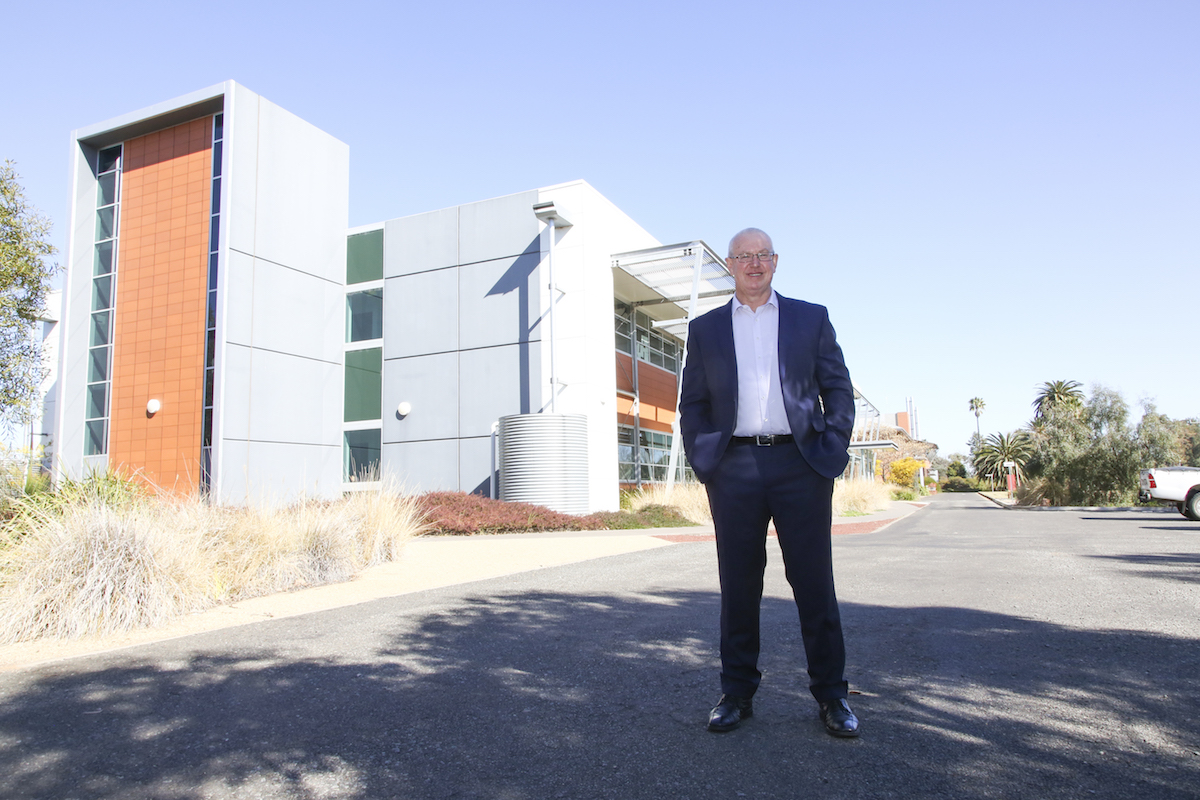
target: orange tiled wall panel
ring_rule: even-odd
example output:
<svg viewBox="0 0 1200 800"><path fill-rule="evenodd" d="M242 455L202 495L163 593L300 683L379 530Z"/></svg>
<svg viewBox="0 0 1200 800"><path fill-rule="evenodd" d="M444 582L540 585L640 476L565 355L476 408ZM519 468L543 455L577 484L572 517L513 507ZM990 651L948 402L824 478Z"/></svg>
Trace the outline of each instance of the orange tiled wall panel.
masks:
<svg viewBox="0 0 1200 800"><path fill-rule="evenodd" d="M202 432L205 321L211 180L211 118L203 118L125 142L117 275L109 465L141 476L146 482L165 491L185 493L198 487ZM151 418L145 410L150 399L159 399L162 409Z"/></svg>
<svg viewBox="0 0 1200 800"><path fill-rule="evenodd" d="M676 376L672 373L644 362L638 362L638 379L640 394L640 426L646 429L670 433L675 416L677 391ZM631 390L632 363L629 355L617 352L617 389ZM634 420L631 413L632 399L617 395L618 424L632 425Z"/></svg>

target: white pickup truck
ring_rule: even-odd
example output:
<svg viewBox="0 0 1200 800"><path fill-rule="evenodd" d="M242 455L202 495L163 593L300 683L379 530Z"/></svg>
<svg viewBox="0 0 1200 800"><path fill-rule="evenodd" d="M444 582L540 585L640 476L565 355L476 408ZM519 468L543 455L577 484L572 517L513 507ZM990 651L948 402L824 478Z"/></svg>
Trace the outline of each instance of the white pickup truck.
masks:
<svg viewBox="0 0 1200 800"><path fill-rule="evenodd" d="M1140 476L1138 498L1143 501L1157 500L1174 502L1181 513L1189 519L1200 521L1200 468L1192 467L1167 467L1142 470Z"/></svg>

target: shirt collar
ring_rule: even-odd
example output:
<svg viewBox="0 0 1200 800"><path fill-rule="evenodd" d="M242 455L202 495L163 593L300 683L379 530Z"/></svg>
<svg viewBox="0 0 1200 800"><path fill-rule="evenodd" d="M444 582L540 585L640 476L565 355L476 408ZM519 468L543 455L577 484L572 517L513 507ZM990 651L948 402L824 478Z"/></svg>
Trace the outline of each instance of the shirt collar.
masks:
<svg viewBox="0 0 1200 800"><path fill-rule="evenodd" d="M740 308L746 307L748 313L756 313L747 306L739 301L735 294L732 299L732 313L736 314ZM772 290L771 294L767 301L760 308L768 305L773 306L778 312L778 304L776 292Z"/></svg>

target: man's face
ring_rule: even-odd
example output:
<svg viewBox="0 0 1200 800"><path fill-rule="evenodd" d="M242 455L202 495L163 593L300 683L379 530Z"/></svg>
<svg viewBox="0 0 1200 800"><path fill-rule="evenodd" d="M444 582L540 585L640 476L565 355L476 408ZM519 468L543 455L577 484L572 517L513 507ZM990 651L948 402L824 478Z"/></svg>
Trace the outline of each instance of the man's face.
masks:
<svg viewBox="0 0 1200 800"><path fill-rule="evenodd" d="M733 242L730 255L726 260L727 268L734 278L736 290L740 300L744 297L758 297L769 292L777 262L777 256L765 256L773 251L773 246L769 237L759 233L752 233L739 236ZM743 259L736 256L759 255L760 258Z"/></svg>

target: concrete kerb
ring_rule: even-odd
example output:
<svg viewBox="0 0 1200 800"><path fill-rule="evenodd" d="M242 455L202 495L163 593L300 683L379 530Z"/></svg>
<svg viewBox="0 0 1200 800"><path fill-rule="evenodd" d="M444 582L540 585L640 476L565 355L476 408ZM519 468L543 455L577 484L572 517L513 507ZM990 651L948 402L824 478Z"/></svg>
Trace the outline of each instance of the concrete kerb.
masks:
<svg viewBox="0 0 1200 800"><path fill-rule="evenodd" d="M1006 500L999 498L991 497L987 493L977 492L979 496L1006 510L1037 512L1082 512L1105 513L1133 512L1142 513L1178 513L1178 509L1168 506L1140 506L1130 507L1086 506L1025 506L1017 505L1014 500Z"/></svg>

